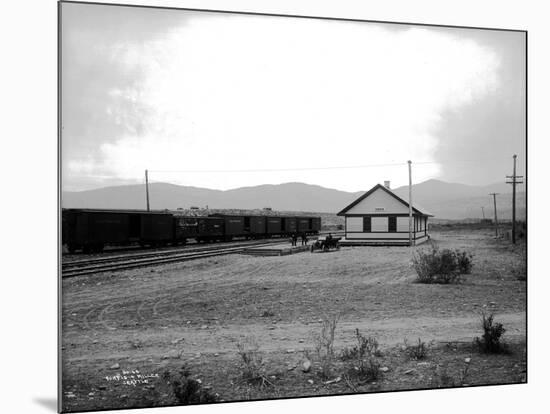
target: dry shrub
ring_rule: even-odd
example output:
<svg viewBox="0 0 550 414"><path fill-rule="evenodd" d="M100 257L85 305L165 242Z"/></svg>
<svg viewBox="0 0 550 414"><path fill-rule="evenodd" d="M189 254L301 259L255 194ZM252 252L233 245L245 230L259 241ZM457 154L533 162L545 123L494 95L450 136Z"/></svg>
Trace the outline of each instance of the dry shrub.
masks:
<svg viewBox="0 0 550 414"><path fill-rule="evenodd" d="M420 283L436 283L440 284L459 283L461 279L460 274L470 274L473 266L472 260L473 256L469 253L463 251L446 249L439 250L437 247L432 247L431 251L419 251L414 254L413 259L413 266L418 276L417 281Z"/></svg>
<svg viewBox="0 0 550 414"><path fill-rule="evenodd" d="M490 353L507 353L508 349L506 345L500 341L506 330L501 323L494 323L494 314L487 316L483 312L481 321L482 323L483 334L481 338L477 337L474 340L481 352Z"/></svg>
<svg viewBox="0 0 550 414"><path fill-rule="evenodd" d="M361 334L357 328L355 331L355 338L358 344L350 348L343 348L341 355L341 359L344 361L356 359L362 359L368 356L381 356L381 352L379 349L379 345L377 340L373 337L366 337Z"/></svg>
<svg viewBox="0 0 550 414"><path fill-rule="evenodd" d="M163 374L163 378L167 383L171 385L174 396L179 404L185 405L194 404L198 404L216 402L218 399L217 395L211 394L209 390L203 388L199 380L191 379L191 372L184 366L174 374L168 371Z"/></svg>
<svg viewBox="0 0 550 414"><path fill-rule="evenodd" d="M248 340L237 343L237 345L241 366L241 379L249 384L255 385L261 387L273 384L267 379L267 373L266 375L263 359L259 351L259 347L254 340Z"/></svg>
<svg viewBox="0 0 550 414"><path fill-rule="evenodd" d="M357 378L361 381L366 382L377 380L381 375L380 365L375 358L381 356L381 353L378 342L375 337L365 337L356 328L355 333L356 345L350 348L344 348L341 355L341 359L344 361L352 361L351 366L348 367L347 373L350 378Z"/></svg>
<svg viewBox="0 0 550 414"><path fill-rule="evenodd" d="M340 315L323 315L322 322L321 332L315 336L315 350L321 366L321 376L326 379L330 377L332 373L334 362L334 343L336 327L340 317Z"/></svg>
<svg viewBox="0 0 550 414"><path fill-rule="evenodd" d="M426 358L428 353L429 345L422 341L419 337L417 345L409 345L405 339L404 343L405 347L405 351L411 359L416 360L421 360Z"/></svg>

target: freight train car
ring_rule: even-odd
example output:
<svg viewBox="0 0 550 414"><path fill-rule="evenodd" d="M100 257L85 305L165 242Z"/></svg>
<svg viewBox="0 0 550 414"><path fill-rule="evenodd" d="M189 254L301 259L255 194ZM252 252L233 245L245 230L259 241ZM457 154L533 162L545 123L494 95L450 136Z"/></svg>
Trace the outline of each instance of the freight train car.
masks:
<svg viewBox="0 0 550 414"><path fill-rule="evenodd" d="M297 233L297 221L296 217L282 217L282 233L285 235L291 235L295 233Z"/></svg>
<svg viewBox="0 0 550 414"><path fill-rule="evenodd" d="M267 233L266 228L266 216L245 216L245 233L248 233L248 238L256 239L265 238Z"/></svg>
<svg viewBox="0 0 550 414"><path fill-rule="evenodd" d="M106 245L127 245L137 243L144 245L163 245L173 241L173 216L168 213L145 212L126 210L103 210L81 209L62 210L62 223L64 227L62 231L63 243L67 245L69 252L73 252L80 249L85 253L102 251Z"/></svg>
<svg viewBox="0 0 550 414"><path fill-rule="evenodd" d="M283 231L282 224L282 218L280 217L267 216L266 219L266 231L267 237L278 236L282 235Z"/></svg>
<svg viewBox="0 0 550 414"><path fill-rule="evenodd" d="M195 238L197 242L207 242L222 241L226 238L224 230L225 227L223 218L215 217L197 217L197 235Z"/></svg>
<svg viewBox="0 0 550 414"><path fill-rule="evenodd" d="M151 212L131 210L67 209L62 210L62 242L67 245L69 252L80 250L86 253L102 251L106 245L125 245L138 244L142 246L158 246L186 243L189 238L201 242L229 241L235 238L256 239L275 236L284 237L293 234L317 234L322 226L320 217L243 216L218 214L207 217L187 217L174 215L168 212Z"/></svg>
<svg viewBox="0 0 550 414"><path fill-rule="evenodd" d="M181 243L186 243L188 239L193 239L199 242L207 242L220 241L224 239L224 223L222 219L213 217L196 217L174 216L174 223L175 227L174 232L176 242Z"/></svg>
<svg viewBox="0 0 550 414"><path fill-rule="evenodd" d="M297 217L297 232L300 234L304 233L308 235L318 234L321 226L321 222L320 217Z"/></svg>

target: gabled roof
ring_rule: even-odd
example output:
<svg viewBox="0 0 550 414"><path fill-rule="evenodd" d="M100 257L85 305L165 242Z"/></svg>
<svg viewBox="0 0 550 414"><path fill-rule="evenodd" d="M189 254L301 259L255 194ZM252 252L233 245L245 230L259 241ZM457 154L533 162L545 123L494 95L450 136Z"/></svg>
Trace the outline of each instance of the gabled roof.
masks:
<svg viewBox="0 0 550 414"><path fill-rule="evenodd" d="M403 204L408 208L409 207L409 203L389 189L384 186L380 184L378 184L362 195L346 207L336 214L339 216L344 215L348 211L363 200L379 189L383 190ZM416 208L414 204L412 207L413 212L425 216L434 216L430 213L416 204Z"/></svg>

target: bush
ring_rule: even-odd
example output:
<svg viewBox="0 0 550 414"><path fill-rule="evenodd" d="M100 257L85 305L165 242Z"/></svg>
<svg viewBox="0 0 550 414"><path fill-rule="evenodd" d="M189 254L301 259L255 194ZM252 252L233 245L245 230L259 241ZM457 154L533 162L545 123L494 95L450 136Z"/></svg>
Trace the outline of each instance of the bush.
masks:
<svg viewBox="0 0 550 414"><path fill-rule="evenodd" d="M172 390L178 403L183 405L207 403L216 402L218 399L217 395L211 394L209 390L202 388L201 382L192 378L189 370L184 366L174 375L167 371L163 374L163 378L172 386Z"/></svg>
<svg viewBox="0 0 550 414"><path fill-rule="evenodd" d="M448 249L439 250L437 247L433 247L431 251L427 252L423 251L416 252L413 258L413 266L418 275L417 281L420 283L437 283L441 284L456 283L460 282L460 274L471 274L472 266L472 255L466 252L462 252L458 250L455 251Z"/></svg>
<svg viewBox="0 0 550 414"><path fill-rule="evenodd" d="M352 365L348 370L348 375L351 377L355 377L362 381L367 382L377 380L380 375L380 364L373 358L381 356L378 342L376 338L363 336L357 328L355 331L355 338L358 344L350 348L343 348L341 355L341 359L344 361L353 361Z"/></svg>
<svg viewBox="0 0 550 414"><path fill-rule="evenodd" d="M410 358L416 360L426 359L427 355L429 346L419 338L417 344L415 345L408 345L406 339L404 344L405 346L405 350Z"/></svg>
<svg viewBox="0 0 550 414"><path fill-rule="evenodd" d="M352 366L348 371L348 375L353 378L355 377L362 381L366 382L375 381L379 378L381 373L380 369L380 365L377 361L372 358L368 358L365 360L359 360L357 365Z"/></svg>
<svg viewBox="0 0 550 414"><path fill-rule="evenodd" d="M506 331L501 323L494 323L494 317L493 313L488 316L482 313L482 325L483 333L482 338L476 337L474 341L482 352L491 353L503 353L507 351L507 347L501 341L501 337Z"/></svg>
<svg viewBox="0 0 550 414"><path fill-rule="evenodd" d="M471 274L472 269L473 265L472 261L473 255L464 251L455 250L456 259L458 272L461 274Z"/></svg>
<svg viewBox="0 0 550 414"><path fill-rule="evenodd" d="M362 359L368 356L381 356L378 342L375 338L371 337L366 337L361 334L357 328L355 331L355 336L357 341L357 345L351 348L343 348L341 355L341 359L344 361L355 359Z"/></svg>

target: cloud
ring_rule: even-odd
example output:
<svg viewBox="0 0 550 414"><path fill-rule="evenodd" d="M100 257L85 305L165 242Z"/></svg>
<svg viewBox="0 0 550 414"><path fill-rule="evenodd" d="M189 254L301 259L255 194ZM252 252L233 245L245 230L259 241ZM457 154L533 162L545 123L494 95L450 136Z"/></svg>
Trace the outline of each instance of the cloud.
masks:
<svg viewBox="0 0 550 414"><path fill-rule="evenodd" d="M435 159L440 140L440 129L449 113L457 113L491 95L499 88L499 55L465 36L449 31L414 27L397 30L388 25L269 17L185 13L185 19L157 35L135 41L113 37L106 44L107 60L91 55L90 67L107 68L115 74L111 83L102 78L106 71L86 73L85 77L108 86L100 97L87 89L79 101L84 109L96 98L92 106L103 111L100 117L83 124L88 138L100 133L106 139L90 140L96 157L75 156L67 171L68 175L95 172L125 179L140 179L145 168L153 170L222 170L378 164L404 162L408 159L435 162L424 166L415 173L415 181L436 176L441 170ZM157 178L185 184L223 188L283 181L304 181L350 190L363 189L388 177L398 184L406 182L406 167L372 170L337 170L331 171L240 174L156 174Z"/></svg>

